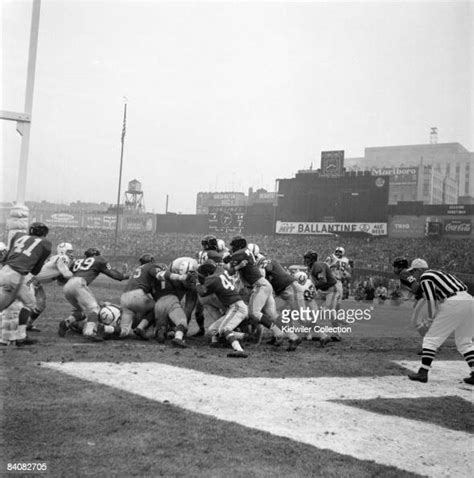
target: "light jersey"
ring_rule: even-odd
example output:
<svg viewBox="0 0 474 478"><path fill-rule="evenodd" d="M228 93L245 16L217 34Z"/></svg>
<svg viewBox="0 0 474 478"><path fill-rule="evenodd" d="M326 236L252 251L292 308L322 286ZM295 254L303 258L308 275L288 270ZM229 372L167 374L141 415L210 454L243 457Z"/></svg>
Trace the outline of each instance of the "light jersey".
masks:
<svg viewBox="0 0 474 478"><path fill-rule="evenodd" d="M308 278L304 284L302 284L303 291L304 297L305 302L310 302L314 300L316 293L316 291L311 279Z"/></svg>
<svg viewBox="0 0 474 478"><path fill-rule="evenodd" d="M45 283L50 282L60 277L67 277L69 274L69 268L71 264L71 260L68 256L64 255L57 254L49 258L35 278L40 283Z"/></svg>
<svg viewBox="0 0 474 478"><path fill-rule="evenodd" d="M52 247L51 242L43 237L34 236L19 232L12 237L10 248L4 260L4 265L8 265L12 269L24 276L30 272L34 275L38 274L51 253Z"/></svg>
<svg viewBox="0 0 474 478"><path fill-rule="evenodd" d="M112 268L109 262L103 256L95 256L91 257L85 257L74 261L71 269L74 277L83 277L88 285L95 280L100 273L119 281L124 280L124 275L120 272Z"/></svg>
<svg viewBox="0 0 474 478"><path fill-rule="evenodd" d="M335 254L332 254L326 258L325 262L329 267L332 273L337 280L342 280L344 272L349 272L350 268L349 261L347 257L338 258Z"/></svg>

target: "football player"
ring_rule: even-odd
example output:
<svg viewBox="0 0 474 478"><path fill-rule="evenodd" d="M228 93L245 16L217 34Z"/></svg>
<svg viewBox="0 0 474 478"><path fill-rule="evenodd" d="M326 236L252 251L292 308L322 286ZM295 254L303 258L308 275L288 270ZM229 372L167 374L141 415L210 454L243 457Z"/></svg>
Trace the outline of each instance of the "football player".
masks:
<svg viewBox="0 0 474 478"><path fill-rule="evenodd" d="M57 246L57 254L53 255L47 260L39 273L35 276L31 275L28 282L33 289L37 304L35 308L29 316L27 323L27 330L32 331L40 331L34 325L34 323L46 307L46 295L42 284L56 280L63 285L68 279L72 277L72 273L69 269L74 258L73 255L74 251L71 243L63 242Z"/></svg>
<svg viewBox="0 0 474 478"><path fill-rule="evenodd" d="M284 339L284 335L280 328L275 324L278 317L272 286L262 275L260 270L257 266L253 255L247 247L247 240L241 236L236 236L230 241L231 255L225 258L224 262L229 264L229 271L232 275L237 272L243 284L252 289L249 301L249 318L261 325L265 326L271 331L275 338L274 345L278 346L282 344ZM261 341L262 330L260 326L258 329Z"/></svg>
<svg viewBox="0 0 474 478"><path fill-rule="evenodd" d="M331 315L331 324L336 328L339 324L336 314L337 310L336 308L339 299L340 291L337 287L337 281L326 262L318 262L318 253L312 250L308 250L303 256L305 265L308 267L308 274L314 285L317 293L317 297L323 300L323 309L333 312ZM333 341L340 341L342 337L337 333L335 333L330 336Z"/></svg>
<svg viewBox="0 0 474 478"><path fill-rule="evenodd" d="M194 312L196 322L199 328L198 332L194 334L194 337L204 336L205 332L205 311L212 321L215 321L223 314L224 308L215 295L211 295L204 296L196 296L197 301ZM225 245L219 244L219 240L214 235L207 235L201 240L202 250L197 253L198 260L198 264L202 264L209 259L211 259L217 263L222 262L223 254L219 250L220 247L223 253Z"/></svg>
<svg viewBox="0 0 474 478"><path fill-rule="evenodd" d="M65 336L66 332L75 321L82 321L85 315L86 320L83 330L83 336L89 340L98 341L103 340L103 337L97 334L98 314L100 307L89 286L101 273L115 280L120 281L127 280L130 276L112 268L110 264L101 254L98 248L92 247L85 251L83 258L75 260L71 267L73 275L64 286L64 291L66 299L73 307L73 312L69 317L60 321L58 333L61 337Z"/></svg>
<svg viewBox="0 0 474 478"><path fill-rule="evenodd" d="M300 315L305 307L304 294L304 290L298 282L296 278L284 269L278 261L266 258L262 263L266 278L270 283L273 289L276 298L277 310L282 310L284 309L292 311L296 310ZM293 332L288 332L289 342L287 351L294 351L301 342L301 339Z"/></svg>
<svg viewBox="0 0 474 478"><path fill-rule="evenodd" d="M6 309L16 300L22 302L27 311L19 314L16 338L16 345L30 344L37 342L27 338L26 331L28 314L36 308L36 300L33 291L26 283L26 276L30 273L34 275L38 274L51 253L52 247L51 242L46 239L50 229L44 224L39 222L35 222L30 225L28 233L20 232L15 233L10 242L10 247L3 259L4 265L0 271L0 312Z"/></svg>
<svg viewBox="0 0 474 478"><path fill-rule="evenodd" d="M243 301L227 272L215 262L208 260L199 266L198 271L198 284L196 285L197 291L200 297L205 297L211 294L215 294L220 301L226 308L225 314L211 325L209 328L212 343L218 343L219 337L223 337L231 346L233 350L226 356L237 358L245 358L248 356L244 351L241 346L234 331L247 316L248 312L247 306Z"/></svg>
<svg viewBox="0 0 474 478"><path fill-rule="evenodd" d="M334 253L327 257L325 261L328 265L333 275L337 281L336 286L338 293L335 306L337 311L340 309L340 305L343 295L343 282L350 278L350 268L349 259L343 255L346 253L343 247L340 246L335 249Z"/></svg>
<svg viewBox="0 0 474 478"><path fill-rule="evenodd" d="M166 265L162 264L156 264L153 254L148 253L143 253L139 259L140 265L135 268L131 274L125 289L120 298L121 318L119 326L105 325L97 327L99 332L105 339L108 334L116 338L123 338L127 337L131 334L134 318L139 315L142 316L152 313L155 303L151 294L157 275L164 270L166 270ZM136 329L134 331L140 338L148 340L142 328L137 334Z"/></svg>

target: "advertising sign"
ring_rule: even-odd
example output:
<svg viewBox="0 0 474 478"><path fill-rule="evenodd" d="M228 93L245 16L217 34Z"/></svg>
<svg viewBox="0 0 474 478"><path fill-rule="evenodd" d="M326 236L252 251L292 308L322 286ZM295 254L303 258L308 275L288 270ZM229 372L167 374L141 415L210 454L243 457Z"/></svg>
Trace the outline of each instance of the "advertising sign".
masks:
<svg viewBox="0 0 474 478"><path fill-rule="evenodd" d="M457 220L453 219L451 220L444 220L444 226L443 231L445 235L470 235L472 231L472 225L471 220L467 219Z"/></svg>
<svg viewBox="0 0 474 478"><path fill-rule="evenodd" d="M418 172L418 167L388 167L384 168L371 168L371 174L375 176L381 176L386 175L390 176L390 185L395 186L408 185L413 186L417 184Z"/></svg>
<svg viewBox="0 0 474 478"><path fill-rule="evenodd" d="M389 219L388 230L388 235L391 237L407 238L422 237L424 236L425 221L425 217L419 216L395 216Z"/></svg>
<svg viewBox="0 0 474 478"><path fill-rule="evenodd" d="M354 223L322 222L292 222L276 221L276 234L310 235L339 234L342 233L359 233L361 232L376 236L387 235L387 223Z"/></svg>

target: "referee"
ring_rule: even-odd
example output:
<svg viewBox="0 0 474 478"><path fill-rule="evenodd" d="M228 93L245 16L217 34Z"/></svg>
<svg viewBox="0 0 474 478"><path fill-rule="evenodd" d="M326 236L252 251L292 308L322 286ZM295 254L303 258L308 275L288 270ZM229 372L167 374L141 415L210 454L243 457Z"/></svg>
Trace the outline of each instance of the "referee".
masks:
<svg viewBox="0 0 474 478"><path fill-rule="evenodd" d="M437 270L428 269L426 261L422 259L414 259L409 270L419 282L423 296L427 300L429 318L434 319L423 340L423 345L421 365L417 373L408 374L409 379L425 383L428 381L428 372L437 350L453 331L457 349L465 359L471 371L470 377L463 379L466 384L474 385L474 345L472 340L474 333L474 299L467 291L467 286L460 280L452 274Z"/></svg>

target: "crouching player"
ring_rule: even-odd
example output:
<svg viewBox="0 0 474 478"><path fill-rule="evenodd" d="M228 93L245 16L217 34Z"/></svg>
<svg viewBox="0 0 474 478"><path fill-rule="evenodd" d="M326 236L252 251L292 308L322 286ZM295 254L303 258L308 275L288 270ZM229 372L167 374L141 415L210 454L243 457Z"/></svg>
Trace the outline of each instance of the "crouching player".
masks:
<svg viewBox="0 0 474 478"><path fill-rule="evenodd" d="M224 337L234 350L226 355L229 357L242 358L249 356L244 351L241 346L234 331L248 315L248 308L242 299L231 279L222 267L218 267L215 262L209 260L198 266L198 284L196 285L197 291L200 297L205 297L211 294L215 294L220 301L227 309L224 315L216 321L209 327L208 331L211 336L211 343L217 343L220 337Z"/></svg>
<svg viewBox="0 0 474 478"><path fill-rule="evenodd" d="M100 255L100 251L96 248L88 248L84 254L84 258L75 260L72 266L73 277L69 279L64 288L65 297L74 308L72 314L67 318L60 321L58 333L61 337L65 336L66 332L75 322L84 320L84 315L86 319L82 334L85 338L96 341L100 341L104 339L97 334L98 315L100 307L96 299L88 287L101 273L118 281L127 280L130 275L124 274L112 268L108 261Z"/></svg>

